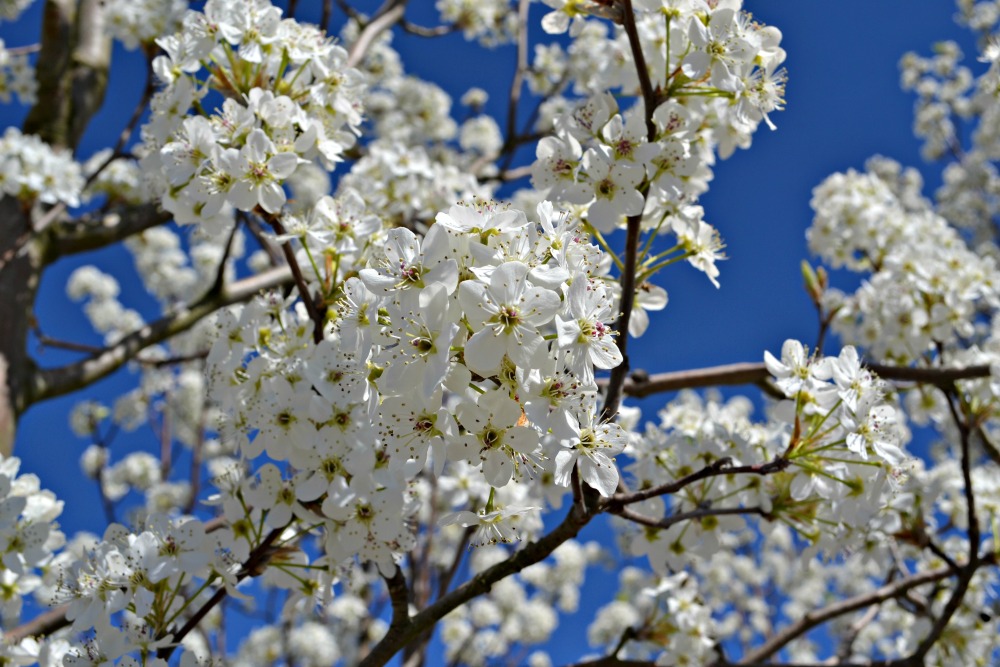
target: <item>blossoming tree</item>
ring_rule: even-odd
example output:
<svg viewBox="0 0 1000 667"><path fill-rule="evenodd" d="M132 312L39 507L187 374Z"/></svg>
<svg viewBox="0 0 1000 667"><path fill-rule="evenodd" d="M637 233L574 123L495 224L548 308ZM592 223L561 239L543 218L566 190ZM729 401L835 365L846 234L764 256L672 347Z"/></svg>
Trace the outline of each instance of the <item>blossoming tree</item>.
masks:
<svg viewBox="0 0 1000 667"><path fill-rule="evenodd" d="M917 129L929 158L945 162L944 186L929 200L916 173L884 158L826 180L815 189L809 246L826 264L865 276L853 294L833 289L824 268L802 267L821 324L813 350L793 339L759 363L668 373L632 372L628 345L667 302L660 271L684 261L718 286L722 241L700 205L716 156L727 158L784 106L781 31L755 21L738 0L549 0L540 27L529 22L530 0L439 1L440 27L413 24L405 0L389 0L368 16L346 2L324 2L319 26L298 20L295 0L280 8L264 0L209 0L195 8L180 0L47 0L40 46L0 46L0 95L32 106L23 129L8 128L0 143L0 621L0 664L86 665L247 664L552 665L546 646L564 613L576 611L587 567L621 555L620 594L595 610L578 665L989 665L1000 657L998 607L1000 284L997 262L1000 43L990 38L1000 18L995 2L959 1L960 17L981 37L983 73L974 77L952 45L903 59L904 84L918 92ZM12 455L18 416L40 401L79 391L128 364L138 384L111 407L83 400L70 416L76 433L93 438L81 465L99 486L109 525L101 536L60 532L61 502ZM57 259L124 243L160 316L150 322L118 300L119 284L96 265L75 270L66 288L106 340L97 350L35 334L42 345L70 347L82 358L65 366L43 367L28 353L38 281ZM430 38L456 30L486 46L513 42L517 57L505 127L483 113L484 91L468 91L469 118L458 124L440 87L407 74L391 40L400 30ZM91 157L74 150L103 100L113 38L145 60L147 77L140 104L114 146ZM623 399L694 387L756 383L769 402L764 418L752 420L749 400L683 392L647 423ZM157 424L163 455L108 450L111 432ZM223 609L249 608L266 596L277 604L236 642ZM941 441L925 459L906 453L907 422L936 429ZM612 517L619 546L583 541L601 515ZM3 0L0 17L15 21L27 2ZM515 167L517 150L534 147L531 166ZM823 356L831 329L846 346Z"/></svg>

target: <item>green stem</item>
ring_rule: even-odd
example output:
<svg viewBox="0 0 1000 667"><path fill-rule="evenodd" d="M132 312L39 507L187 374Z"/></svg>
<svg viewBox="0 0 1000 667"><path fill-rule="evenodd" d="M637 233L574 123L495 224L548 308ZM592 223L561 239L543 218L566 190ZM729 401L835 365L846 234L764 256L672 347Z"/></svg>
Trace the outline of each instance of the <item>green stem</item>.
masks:
<svg viewBox="0 0 1000 667"><path fill-rule="evenodd" d="M658 235L659 231L667 217L665 213L657 223L656 227L650 231L646 241L640 253L638 261L640 264L646 262L646 257L656 236ZM675 246L676 248L680 246Z"/></svg>
<svg viewBox="0 0 1000 667"><path fill-rule="evenodd" d="M624 265L622 261L607 242L604 238L600 231L593 227L593 225L585 221L584 226L588 233L595 237L603 250L611 256L619 271L624 271Z"/></svg>

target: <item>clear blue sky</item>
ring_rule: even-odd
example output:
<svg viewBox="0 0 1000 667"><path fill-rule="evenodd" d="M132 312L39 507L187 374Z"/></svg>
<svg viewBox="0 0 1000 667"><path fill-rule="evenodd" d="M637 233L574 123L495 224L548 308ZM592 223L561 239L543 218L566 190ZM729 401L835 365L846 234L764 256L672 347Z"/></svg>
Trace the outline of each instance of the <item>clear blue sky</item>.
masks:
<svg viewBox="0 0 1000 667"><path fill-rule="evenodd" d="M940 180L938 167L923 165L911 131L913 98L899 89L898 59L909 49L926 55L935 41L956 39L974 66L975 48L970 34L953 23L954 4L947 0L852 0L747 0L745 5L761 22L781 28L788 57L787 111L772 115L778 130L760 129L752 147L717 165L710 193L703 198L707 219L721 230L730 260L721 264L721 289L717 290L699 273L681 264L660 275L670 295L670 306L655 316L649 331L632 350L633 365L654 372L761 359L765 348L777 352L785 338L796 337L810 344L816 335L815 314L801 287L799 261L809 255L803 234L812 217L808 205L812 188L833 171L859 168L870 155L881 154L922 169L930 195ZM67 533L82 528L101 531L103 524L93 483L81 477L77 461L85 445L68 430L67 413L79 395L33 407L20 424L16 454L25 461L22 470L38 472L46 486L68 501L62 522ZM501 115L515 55L512 46L484 52L454 36L434 41L405 36L396 42L408 71L436 81L456 99L471 86L480 86L492 94L488 110ZM81 263L96 263L122 277L124 304L151 316L123 251L112 250L59 262L47 273L39 295L37 317L48 335L94 344L101 342L79 310L64 294L65 277ZM115 67L105 111L95 121L81 148L81 157L113 142L141 91L141 66L134 55L115 49ZM0 35L10 47L32 42L42 2L38 1L22 24L0 24ZM589 584L577 622L587 624L590 611L607 601L616 577ZM133 383L125 371L89 389L86 395L108 402ZM581 627L569 623L559 632L569 645L565 654L553 656L569 660L578 656ZM79 356L48 349L38 358L44 366L75 360ZM0 108L2 126L19 124L25 110L15 105ZM434 23L427 0L415 0L413 17L426 24ZM147 429L137 435L139 446L154 451L154 437ZM581 536L608 540L606 530ZM661 399L648 402L648 417ZM535 5L532 16L541 17L543 7ZM307 9L319 2L302 1L299 5Z"/></svg>

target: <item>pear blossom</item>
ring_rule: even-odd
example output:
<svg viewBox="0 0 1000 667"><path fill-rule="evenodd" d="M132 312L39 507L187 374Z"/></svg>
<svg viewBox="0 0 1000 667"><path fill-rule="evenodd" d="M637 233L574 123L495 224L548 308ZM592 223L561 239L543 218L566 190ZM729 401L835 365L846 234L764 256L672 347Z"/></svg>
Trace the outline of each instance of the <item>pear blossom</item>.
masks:
<svg viewBox="0 0 1000 667"><path fill-rule="evenodd" d="M509 544L519 540L516 527L517 519L524 514L541 509L536 507L495 506L490 510L482 509L477 512L462 511L442 517L438 524L444 526L456 524L468 528L476 528L469 542L470 546L476 547L500 543Z"/></svg>
<svg viewBox="0 0 1000 667"><path fill-rule="evenodd" d="M586 382L593 380L593 368L610 369L622 363L622 356L612 337L613 331L604 322L612 318L611 300L598 286L581 277L571 284L566 297L569 314L573 319L556 316L557 342L561 348L568 351L568 359L573 369Z"/></svg>
<svg viewBox="0 0 1000 667"><path fill-rule="evenodd" d="M558 425L557 433L560 444L564 449L559 450L555 458L556 469L555 480L557 484L568 487L574 466L579 466L581 479L597 489L602 496L609 497L615 492L619 479L619 474L613 458L623 451L627 443L627 437L624 430L613 422L595 424L593 415L587 412L580 422L578 417L567 413L565 422Z"/></svg>
<svg viewBox="0 0 1000 667"><path fill-rule="evenodd" d="M488 283L476 281L465 281L459 285L459 300L477 329L465 344L465 361L473 371L487 373L496 369L505 353L515 364L530 366L536 354L544 352L544 341L537 327L551 321L561 301L557 293L544 288L530 286L527 280L529 267L519 262L506 262L494 270Z"/></svg>

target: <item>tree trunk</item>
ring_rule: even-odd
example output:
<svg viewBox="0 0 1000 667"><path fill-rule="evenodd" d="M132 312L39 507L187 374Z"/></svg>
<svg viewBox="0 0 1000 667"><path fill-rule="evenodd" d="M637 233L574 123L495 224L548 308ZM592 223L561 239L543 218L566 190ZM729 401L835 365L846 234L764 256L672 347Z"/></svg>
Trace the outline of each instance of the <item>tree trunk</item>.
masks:
<svg viewBox="0 0 1000 667"><path fill-rule="evenodd" d="M27 339L33 314L33 305L41 274L42 262L41 244L34 242L30 212L24 209L20 201L11 197L0 198L0 290L0 392L0 453L8 457L12 452L18 414L26 407L26 396L35 365L28 354Z"/></svg>
<svg viewBox="0 0 1000 667"><path fill-rule="evenodd" d="M111 42L105 33L101 0L47 0L44 12L40 52L36 69L39 85L38 102L29 112L24 127L25 134L36 134L51 145L75 150L90 120L103 103L111 57ZM0 454L10 455L13 449L18 415L26 408L35 365L28 352L27 342L33 316L33 306L45 261L46 246L50 241L48 233L34 230L31 208L15 197L0 197Z"/></svg>

